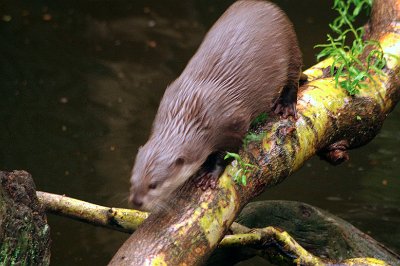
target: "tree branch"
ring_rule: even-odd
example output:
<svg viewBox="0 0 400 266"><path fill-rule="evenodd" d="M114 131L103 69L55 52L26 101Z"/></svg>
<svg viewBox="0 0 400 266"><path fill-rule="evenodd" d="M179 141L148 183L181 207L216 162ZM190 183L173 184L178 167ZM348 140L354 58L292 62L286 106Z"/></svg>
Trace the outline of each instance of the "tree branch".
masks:
<svg viewBox="0 0 400 266"><path fill-rule="evenodd" d="M217 189L204 191L195 188L189 180L170 202L165 202L165 209L151 215L123 245L111 261L109 265L140 265L158 263L164 263L170 265L197 265L203 263L217 246L244 205L252 198L261 193L264 189L280 182L303 165L305 161L319 151L338 141L345 140L350 147L356 147L370 141L378 132L386 116L394 107L400 97L399 60L390 57L383 75L373 74L373 79L368 81L370 88L362 90L357 96L349 96L345 90L335 88L334 81L331 77L325 77L324 70L330 64L329 60L316 65L305 72L312 80L300 88L297 105L299 117L297 121L274 119L261 128L265 135L261 142L251 142L245 151L241 152L241 157L259 167L253 173L246 186L239 186L234 183L231 176L235 170L233 166L229 166L219 181ZM400 0L375 0L373 10L369 37L380 42L384 52L400 55Z"/></svg>
<svg viewBox="0 0 400 266"><path fill-rule="evenodd" d="M333 258L321 258L312 254L300 245L288 232L276 227L270 226L263 228L249 228L234 221L230 228L232 234L226 235L218 245L219 248L233 248L237 247L241 248L250 247L264 252L262 256L275 263L281 264L285 263L307 265L325 265L338 263L341 265L355 265L359 264L366 265L388 265L382 260L370 258L355 258L337 261ZM69 217L75 219L95 225L101 226L124 232L132 233L148 216L148 213L127 209L105 207L67 197L63 195L59 195L37 191L38 199L48 212ZM277 202L262 202L250 204L244 211L245 219L252 220L250 213L256 212L261 214L270 209L273 211L280 207L286 208L286 213L280 212L280 220L284 215L289 220L292 216L299 217L295 210L301 205L303 213L308 206L307 217L310 217L313 212L318 213L316 216L317 223L311 223L310 219L299 221L302 223L308 223L310 227L309 231L315 233L318 228L323 226L325 220L331 220L332 226L343 232L350 231L352 235L363 234L357 232L357 229L350 227L339 219L319 211L311 206L298 203L288 203L276 201ZM346 252L350 256L355 255L353 250L362 251L369 249L375 250L374 254L379 257L384 258L391 262L398 260L398 256L383 248L377 243L364 236L363 238L350 240L346 238L345 242L350 241L346 245L350 246L355 245L352 249L347 249ZM342 236L338 236L337 239L332 239L332 241L343 241ZM335 247L324 247L322 244L321 249L335 249ZM368 252L362 255L371 256ZM318 241L314 240L316 245L318 245Z"/></svg>
<svg viewBox="0 0 400 266"><path fill-rule="evenodd" d="M106 207L71 198L64 195L59 195L45 192L37 191L37 196L39 200L48 212L72 218L77 220L95 225L101 226L120 231L130 233L134 232L138 227L150 214L130 209L114 208Z"/></svg>

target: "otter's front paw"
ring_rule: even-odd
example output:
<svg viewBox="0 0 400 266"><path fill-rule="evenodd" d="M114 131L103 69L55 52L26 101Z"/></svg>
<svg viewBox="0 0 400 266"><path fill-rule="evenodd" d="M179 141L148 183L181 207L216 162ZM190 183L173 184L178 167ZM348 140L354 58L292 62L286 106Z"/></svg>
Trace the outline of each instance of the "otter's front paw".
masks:
<svg viewBox="0 0 400 266"><path fill-rule="evenodd" d="M285 119L291 116L296 119L298 118L297 116L296 103L289 103L281 102L277 102L275 106L274 107L274 113L277 114L281 115L281 117Z"/></svg>
<svg viewBox="0 0 400 266"><path fill-rule="evenodd" d="M201 188L204 191L208 189L210 187L211 189L215 189L216 188L218 183L219 175L214 172L205 172L203 175L196 177L195 182L197 188Z"/></svg>

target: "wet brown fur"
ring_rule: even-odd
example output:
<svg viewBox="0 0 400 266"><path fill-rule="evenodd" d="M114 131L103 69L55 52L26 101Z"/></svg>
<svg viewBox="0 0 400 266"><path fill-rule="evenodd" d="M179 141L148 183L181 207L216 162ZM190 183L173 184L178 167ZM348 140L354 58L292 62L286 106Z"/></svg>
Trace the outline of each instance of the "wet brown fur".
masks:
<svg viewBox="0 0 400 266"><path fill-rule="evenodd" d="M199 169L209 155L216 151L235 151L240 146L252 120L262 112L270 112L274 104L285 86L297 88L302 62L301 54L292 24L283 12L274 4L264 1L239 1L233 4L214 25L207 34L203 42L182 73L166 90L159 107L149 140L139 152L137 156L131 180L131 202L140 197L145 209L153 208L157 201L163 200Z"/></svg>

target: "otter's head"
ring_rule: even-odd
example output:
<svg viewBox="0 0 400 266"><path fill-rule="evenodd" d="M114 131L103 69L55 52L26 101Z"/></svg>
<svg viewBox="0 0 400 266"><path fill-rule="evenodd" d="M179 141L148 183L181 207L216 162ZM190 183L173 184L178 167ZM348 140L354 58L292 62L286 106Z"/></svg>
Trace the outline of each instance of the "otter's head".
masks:
<svg viewBox="0 0 400 266"><path fill-rule="evenodd" d="M173 146L170 142L168 145L161 145L150 139L144 146L139 149L134 166L132 171L129 201L134 208L148 211L153 210L162 205L167 200L171 193L184 183L191 176L199 169L208 156L201 151L195 150L189 151L182 145L175 146L174 149L168 149L167 146Z"/></svg>

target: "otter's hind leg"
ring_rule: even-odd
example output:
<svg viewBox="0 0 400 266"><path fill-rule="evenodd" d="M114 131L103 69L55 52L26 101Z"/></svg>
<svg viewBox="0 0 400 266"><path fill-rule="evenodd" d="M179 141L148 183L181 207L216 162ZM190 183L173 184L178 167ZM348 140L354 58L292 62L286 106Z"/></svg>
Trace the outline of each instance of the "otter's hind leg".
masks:
<svg viewBox="0 0 400 266"><path fill-rule="evenodd" d="M292 46L290 51L291 55L290 62L288 66L288 76L286 84L282 90L280 94L273 107L274 114L280 114L284 118L291 116L297 119L296 102L297 104L297 94L299 85L299 81L303 76L301 71L302 61L301 52L297 45L296 46ZM292 36L294 42L296 42L295 36Z"/></svg>
<svg viewBox="0 0 400 266"><path fill-rule="evenodd" d="M275 103L273 109L275 114L279 114L280 115L284 118L288 118L289 116L293 116L296 120L297 118L297 112L296 107L297 99L298 83L299 82L295 83L291 81L291 82L286 85L283 89L279 97Z"/></svg>

